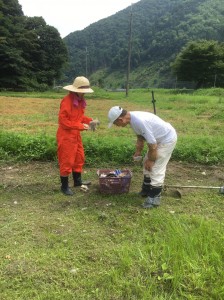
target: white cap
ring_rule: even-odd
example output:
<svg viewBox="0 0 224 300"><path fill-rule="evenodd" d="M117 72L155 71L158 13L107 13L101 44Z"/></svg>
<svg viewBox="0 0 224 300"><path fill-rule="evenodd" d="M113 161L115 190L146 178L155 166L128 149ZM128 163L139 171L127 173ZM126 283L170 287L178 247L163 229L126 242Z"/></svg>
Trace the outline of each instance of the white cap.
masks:
<svg viewBox="0 0 224 300"><path fill-rule="evenodd" d="M109 121L108 128L110 128L113 124L116 119L119 118L119 117L121 114L123 110L124 109L119 106L115 106L111 108L108 113L108 117Z"/></svg>

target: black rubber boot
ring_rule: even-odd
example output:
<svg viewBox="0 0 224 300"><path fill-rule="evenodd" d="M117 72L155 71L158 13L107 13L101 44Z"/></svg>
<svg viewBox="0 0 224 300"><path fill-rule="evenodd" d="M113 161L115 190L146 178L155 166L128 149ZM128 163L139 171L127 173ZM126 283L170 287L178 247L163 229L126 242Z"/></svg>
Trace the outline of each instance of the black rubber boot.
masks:
<svg viewBox="0 0 224 300"><path fill-rule="evenodd" d="M64 195L68 196L72 196L73 194L73 193L69 187L68 184L68 177L66 176L62 176L60 177L61 179L61 185L62 183L61 188L61 190Z"/></svg>
<svg viewBox="0 0 224 300"><path fill-rule="evenodd" d="M158 196L160 196L162 191L162 186L150 186L150 191L148 196L153 197L151 198Z"/></svg>
<svg viewBox="0 0 224 300"><path fill-rule="evenodd" d="M157 187L151 186L151 189L149 194L146 200L143 204L143 208L154 208L159 206L161 201L161 197L162 187Z"/></svg>
<svg viewBox="0 0 224 300"><path fill-rule="evenodd" d="M73 172L72 175L73 175L74 183L74 187L78 187L82 185L90 185L91 183L91 181L82 181L81 174L80 172Z"/></svg>
<svg viewBox="0 0 224 300"><path fill-rule="evenodd" d="M142 187L141 191L139 193L140 196L145 197L149 196L149 195L151 188L151 184L150 186L151 181L150 177L148 177L144 176Z"/></svg>

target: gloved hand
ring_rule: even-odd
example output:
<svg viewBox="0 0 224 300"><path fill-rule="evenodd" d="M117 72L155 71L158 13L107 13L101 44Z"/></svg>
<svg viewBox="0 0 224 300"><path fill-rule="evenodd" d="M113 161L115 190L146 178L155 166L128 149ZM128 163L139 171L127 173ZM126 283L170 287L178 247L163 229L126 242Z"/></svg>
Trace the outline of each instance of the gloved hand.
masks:
<svg viewBox="0 0 224 300"><path fill-rule="evenodd" d="M89 130L90 128L88 124L83 123L84 129L85 130Z"/></svg>
<svg viewBox="0 0 224 300"><path fill-rule="evenodd" d="M96 119L92 120L89 124L89 129L93 131L95 131L97 126L101 124L100 123L98 119Z"/></svg>

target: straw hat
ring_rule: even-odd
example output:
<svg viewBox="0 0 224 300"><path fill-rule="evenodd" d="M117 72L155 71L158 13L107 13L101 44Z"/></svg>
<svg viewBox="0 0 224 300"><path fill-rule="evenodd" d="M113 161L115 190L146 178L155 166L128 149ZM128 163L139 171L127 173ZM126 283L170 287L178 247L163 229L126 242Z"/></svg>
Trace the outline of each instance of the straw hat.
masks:
<svg viewBox="0 0 224 300"><path fill-rule="evenodd" d="M90 88L90 84L88 79L82 76L75 78L73 83L74 84L63 87L63 89L73 92L82 93L93 93L94 91Z"/></svg>

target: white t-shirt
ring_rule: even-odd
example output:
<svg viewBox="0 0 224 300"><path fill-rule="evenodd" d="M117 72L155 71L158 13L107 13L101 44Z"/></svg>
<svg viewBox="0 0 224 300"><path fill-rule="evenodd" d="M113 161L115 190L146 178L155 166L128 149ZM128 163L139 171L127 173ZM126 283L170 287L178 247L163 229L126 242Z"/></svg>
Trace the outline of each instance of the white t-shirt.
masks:
<svg viewBox="0 0 224 300"><path fill-rule="evenodd" d="M145 138L146 142L150 144L165 144L170 143L176 140L177 138L176 132L175 130L171 125L171 124L164 121L160 118L152 113L139 111L132 111L131 113L130 111L131 118L130 125L134 131L137 135L140 135Z"/></svg>

